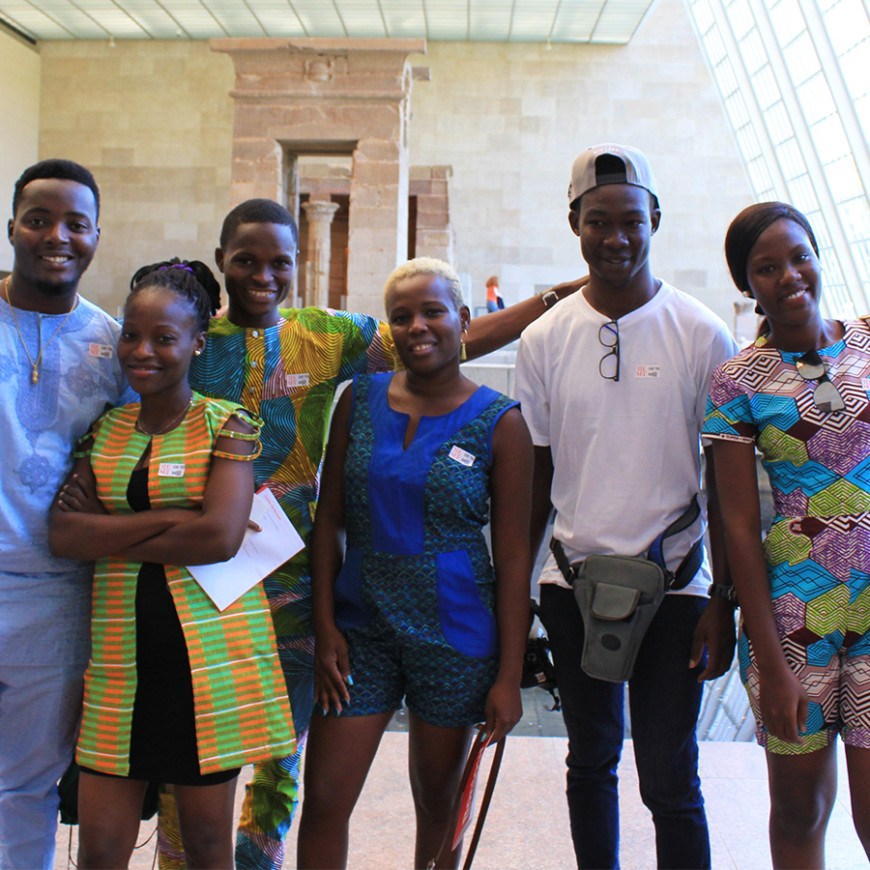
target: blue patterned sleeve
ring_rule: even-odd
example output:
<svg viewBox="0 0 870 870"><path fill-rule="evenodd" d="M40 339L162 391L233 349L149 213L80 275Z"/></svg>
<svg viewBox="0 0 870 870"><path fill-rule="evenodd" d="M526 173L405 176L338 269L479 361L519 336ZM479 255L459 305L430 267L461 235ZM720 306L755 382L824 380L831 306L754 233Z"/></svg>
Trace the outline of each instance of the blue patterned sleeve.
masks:
<svg viewBox="0 0 870 870"><path fill-rule="evenodd" d="M702 437L737 441L743 443L755 443L758 431L753 415L750 398L729 370L729 363L725 363L715 369L711 378L702 433Z"/></svg>

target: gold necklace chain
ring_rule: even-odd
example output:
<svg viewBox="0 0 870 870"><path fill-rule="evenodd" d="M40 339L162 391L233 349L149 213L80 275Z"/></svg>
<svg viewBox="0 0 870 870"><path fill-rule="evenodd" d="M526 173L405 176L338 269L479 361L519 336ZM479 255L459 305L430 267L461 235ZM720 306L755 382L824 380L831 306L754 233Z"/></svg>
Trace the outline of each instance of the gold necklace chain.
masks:
<svg viewBox="0 0 870 870"><path fill-rule="evenodd" d="M149 437L155 437L167 433L179 425L193 403L193 395L183 409L182 412L167 425L156 431L149 431L142 426L140 416L137 416L134 426L137 431Z"/></svg>
<svg viewBox="0 0 870 870"><path fill-rule="evenodd" d="M40 348L35 361L31 355L24 339L17 320L16 310L11 300L10 291L11 274L5 280L5 290L6 300L11 310L16 330L23 349L32 368L31 380L33 385L37 385L39 378L39 368L44 350L58 334L77 305L77 295L74 299L72 306L45 344L41 345L41 330L38 325L38 334L40 334Z"/></svg>

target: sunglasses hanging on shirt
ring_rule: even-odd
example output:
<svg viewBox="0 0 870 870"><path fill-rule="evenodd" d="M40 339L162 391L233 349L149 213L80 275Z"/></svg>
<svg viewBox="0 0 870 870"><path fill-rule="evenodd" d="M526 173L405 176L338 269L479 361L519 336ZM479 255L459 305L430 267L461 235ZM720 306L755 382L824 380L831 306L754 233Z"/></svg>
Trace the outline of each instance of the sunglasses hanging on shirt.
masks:
<svg viewBox="0 0 870 870"><path fill-rule="evenodd" d="M599 362L599 374L603 378L619 382L620 366L619 329L616 319L600 325L598 339L601 345L608 350Z"/></svg>
<svg viewBox="0 0 870 870"><path fill-rule="evenodd" d="M846 407L842 396L837 388L829 378L825 364L816 350L810 350L797 359L795 363L799 375L806 381L819 381L813 393L813 401L817 408L826 413L841 411Z"/></svg>

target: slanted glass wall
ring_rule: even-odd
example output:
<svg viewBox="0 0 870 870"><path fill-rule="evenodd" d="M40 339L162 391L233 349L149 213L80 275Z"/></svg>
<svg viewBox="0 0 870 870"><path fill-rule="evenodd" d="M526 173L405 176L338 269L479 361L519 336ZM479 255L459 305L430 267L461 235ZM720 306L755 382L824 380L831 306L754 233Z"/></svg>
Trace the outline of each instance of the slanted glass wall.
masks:
<svg viewBox="0 0 870 870"><path fill-rule="evenodd" d="M870 132L870 17L866 0L686 0L758 201L777 199L788 201L806 213L815 229L825 272L823 304L829 314L847 318L870 312L870 160L867 143Z"/></svg>

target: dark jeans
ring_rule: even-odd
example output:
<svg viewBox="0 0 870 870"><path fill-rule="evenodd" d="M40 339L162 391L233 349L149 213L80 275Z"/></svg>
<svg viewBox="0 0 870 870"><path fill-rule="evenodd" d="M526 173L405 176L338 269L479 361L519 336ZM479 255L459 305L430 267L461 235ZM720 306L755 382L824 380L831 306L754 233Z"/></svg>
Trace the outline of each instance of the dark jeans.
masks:
<svg viewBox="0 0 870 870"><path fill-rule="evenodd" d="M658 868L710 868L709 837L697 770L698 752L695 729L703 690L696 678L704 663L690 671L688 667L693 631L707 600L696 596L667 595L643 640L629 688L631 726L641 797L654 819ZM542 617L550 639L569 742L567 792L572 837L579 868L619 868L619 819L617 773L624 733L623 685L589 678L580 667L584 633L582 619L572 591L549 584L539 588Z"/></svg>

